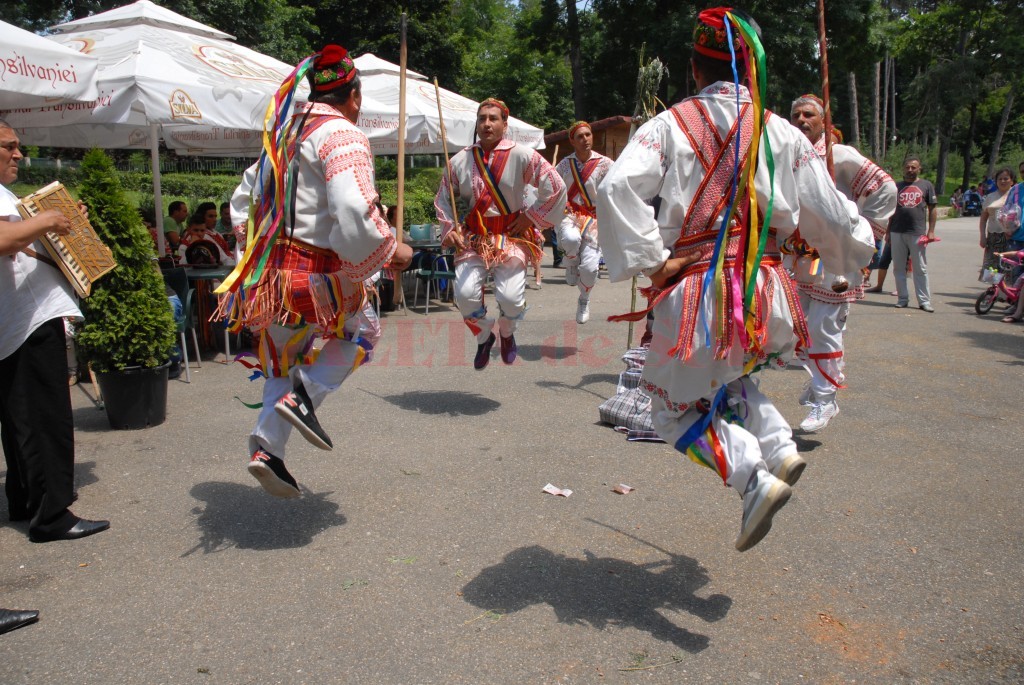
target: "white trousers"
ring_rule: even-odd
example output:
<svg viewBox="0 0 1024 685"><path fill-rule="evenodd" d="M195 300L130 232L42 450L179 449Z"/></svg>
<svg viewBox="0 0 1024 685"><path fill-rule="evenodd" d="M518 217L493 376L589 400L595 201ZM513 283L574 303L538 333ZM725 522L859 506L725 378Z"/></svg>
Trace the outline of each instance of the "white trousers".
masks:
<svg viewBox="0 0 1024 685"><path fill-rule="evenodd" d="M726 483L735 489L741 496L751 475L759 467L770 469L786 457L797 452L789 423L759 389L757 381L748 375L726 384L727 401L741 418L741 424L727 423L720 414L713 417L712 424L722 445L726 464L726 473L721 475ZM668 444L675 445L687 430L703 416L698 409L690 409L684 412L670 410L657 395L652 395L652 419L656 432Z"/></svg>
<svg viewBox="0 0 1024 685"><path fill-rule="evenodd" d="M918 305L922 306L930 304L930 292L926 259L926 249L916 243L920 236L909 233L890 233L892 266L895 277L898 304L908 304L909 296L907 285L906 263L909 255L912 264L914 288Z"/></svg>
<svg viewBox="0 0 1024 685"><path fill-rule="evenodd" d="M485 343L494 328L495 318L487 316L487 309L484 303L484 291L488 270L482 258L475 254L456 264L455 301L468 327L476 334L478 344ZM513 335L525 313L525 299L526 267L520 259L513 257L493 266L491 270L493 277L495 299L499 307L498 329L501 336L506 338Z"/></svg>
<svg viewBox="0 0 1024 685"><path fill-rule="evenodd" d="M565 259L578 268L579 275L577 285L580 292L579 300L588 301L590 296L590 292L597 282L601 252L596 242L589 235L585 240L581 236L579 223L573 215L566 215L558 225L558 246L565 254Z"/></svg>
<svg viewBox="0 0 1024 685"><path fill-rule="evenodd" d="M298 364L290 358L288 375L266 378L263 391L263 406L249 440L250 453L261 447L281 459L285 458L286 445L293 426L277 414L274 408L275 403L301 382L316 409L327 395L337 389L359 364L369 359L369 355L381 335L379 323L371 305L367 305L361 313L350 318L344 327L345 339L328 339L312 364ZM271 336L277 349L284 349L286 342L295 343L294 349L302 350L307 342L316 334L316 326L297 328L272 325L261 334ZM301 335L301 341L296 340Z"/></svg>
<svg viewBox="0 0 1024 685"><path fill-rule="evenodd" d="M843 337L850 309L850 303L825 303L808 297L801 292L800 297L806 318L812 346L800 353L800 359L811 376L811 385L816 403L835 401L837 387L828 377L840 384L844 383Z"/></svg>

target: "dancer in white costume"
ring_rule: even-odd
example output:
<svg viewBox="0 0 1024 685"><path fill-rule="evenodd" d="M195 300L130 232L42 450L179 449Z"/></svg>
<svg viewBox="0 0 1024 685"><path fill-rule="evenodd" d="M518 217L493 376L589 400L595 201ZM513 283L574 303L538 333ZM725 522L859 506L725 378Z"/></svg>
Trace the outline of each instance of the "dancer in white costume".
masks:
<svg viewBox="0 0 1024 685"><path fill-rule="evenodd" d="M518 355L514 334L526 311L525 284L527 265L539 262L542 254L543 230L552 227L565 206L565 187L551 165L535 151L504 138L508 124L509 109L502 101L490 98L479 104L477 116L477 143L457 153L450 162L457 213L452 207L449 173L445 173L435 199L437 217L442 227L442 245L456 249L456 303L467 326L475 335L478 345L473 367L479 371L487 366L495 338L493 330L496 319L489 317L484 301L484 286L489 271L494 278L494 295L499 307L498 327L502 362L512 364ZM536 198L532 205L526 205L527 186L536 189Z"/></svg>
<svg viewBox="0 0 1024 685"><path fill-rule="evenodd" d="M816 263L812 256L795 258L794 268L802 306L806 315L811 344L798 354L811 376L800 398L801 404L810 407L809 414L799 427L804 431L815 432L823 429L838 412L837 389L845 387L843 337L852 302L863 298L864 288L860 271L839 275L818 267L813 274L809 267ZM840 144L831 144L835 186L850 200L856 202L861 216L869 223L876 239L884 238L887 224L896 207L896 184L887 173L853 147ZM822 159L826 156L824 110L823 102L816 95L807 94L794 101L791 108L791 122L804 133Z"/></svg>
<svg viewBox="0 0 1024 685"><path fill-rule="evenodd" d="M567 188L567 200L564 217L558 225L558 244L565 254L566 266L566 284L578 286L579 294L576 318L577 323L584 324L590 319L589 305L591 292L597 281L601 256L597 235L598 231L594 201L598 187L611 166L611 159L593 151L593 133L589 123L579 120L569 130L569 139L575 151L557 163L556 170Z"/></svg>
<svg viewBox="0 0 1024 685"><path fill-rule="evenodd" d="M266 378L262 410L248 441L252 456L247 469L271 495L288 498L300 496L299 485L284 466L285 447L293 426L315 446L329 451L334 445L314 413L319 404L369 357L380 334L379 323L367 299L364 281L386 265L401 269L411 263L412 249L397 242L378 207L373 158L368 140L356 125L362 100L358 72L344 47L330 45L303 62L281 87L293 91L304 75L310 79L311 101L292 112L287 105L276 110L272 136L259 162L247 171L231 202L235 233L244 237L250 202L255 206L254 233L237 267L221 288L220 316L228 316L233 327L245 326L259 333L259 365ZM326 341L318 353L312 345L317 337Z"/></svg>
<svg viewBox="0 0 1024 685"><path fill-rule="evenodd" d="M644 272L653 282L654 333L641 384L652 399L652 418L659 436L699 463L707 465L742 495L743 513L736 548L742 552L758 543L770 529L774 514L784 505L806 464L797 454L789 425L761 392L750 374L768 365L783 366L808 335L793 283L782 268L777 244L800 226L805 239L816 247L830 270L844 274L866 264L874 249L870 228L831 183L825 166L804 136L784 119L765 111L763 120L750 92L759 93L765 66L756 26L750 18L724 7L701 11L695 31L692 71L700 92L641 126L598 189L599 241L613 282ZM648 200L661 197L657 220ZM733 82L734 67L743 82L752 82L751 89ZM639 312L619 318L640 318L647 312ZM756 71L742 59L756 60Z"/></svg>

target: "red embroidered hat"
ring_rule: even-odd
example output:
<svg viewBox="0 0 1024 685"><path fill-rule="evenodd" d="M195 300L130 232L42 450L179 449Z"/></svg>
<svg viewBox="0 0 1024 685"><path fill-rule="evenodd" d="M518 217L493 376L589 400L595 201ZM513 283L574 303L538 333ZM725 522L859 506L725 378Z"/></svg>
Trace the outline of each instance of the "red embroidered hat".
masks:
<svg viewBox="0 0 1024 685"><path fill-rule="evenodd" d="M317 92L328 92L344 85L352 81L358 73L353 61L344 47L333 44L328 44L320 51L314 62L312 73L312 79L313 89Z"/></svg>
<svg viewBox="0 0 1024 685"><path fill-rule="evenodd" d="M499 108L502 113L502 118L507 120L509 116L509 109L504 102L495 98L488 98L483 100L478 107L477 115L483 107L490 106Z"/></svg>
<svg viewBox="0 0 1024 685"><path fill-rule="evenodd" d="M725 14L734 10L730 7L717 7L704 10L698 14L693 36L693 47L696 52L711 58L730 62L731 56L728 41L728 33L725 27ZM732 34L734 51L738 53L742 50L742 40L738 31L733 27Z"/></svg>

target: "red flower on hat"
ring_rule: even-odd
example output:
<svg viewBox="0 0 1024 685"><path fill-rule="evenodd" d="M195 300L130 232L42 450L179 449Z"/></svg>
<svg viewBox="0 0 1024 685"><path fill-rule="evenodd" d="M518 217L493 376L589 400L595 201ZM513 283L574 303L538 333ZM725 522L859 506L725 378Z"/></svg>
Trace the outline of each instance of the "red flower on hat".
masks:
<svg viewBox="0 0 1024 685"><path fill-rule="evenodd" d="M331 66L338 64L348 57L348 52L344 47L334 44L328 44L322 49L318 58L315 63L316 68Z"/></svg>

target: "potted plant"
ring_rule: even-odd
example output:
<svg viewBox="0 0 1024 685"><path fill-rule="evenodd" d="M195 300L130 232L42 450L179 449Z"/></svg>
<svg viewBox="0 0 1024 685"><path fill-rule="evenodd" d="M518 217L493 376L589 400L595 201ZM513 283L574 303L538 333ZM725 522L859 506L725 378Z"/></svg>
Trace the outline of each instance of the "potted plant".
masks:
<svg viewBox="0 0 1024 685"><path fill-rule="evenodd" d="M81 165L80 199L88 208L90 221L102 241L111 249L118 267L94 284L91 296L84 300L81 307L85 321L78 329L76 343L83 357L97 374L108 418L113 428L142 428L162 423L166 417L167 372L176 329L161 276L154 267L154 246L138 212L127 198L111 160L103 151L94 149L87 153Z"/></svg>

